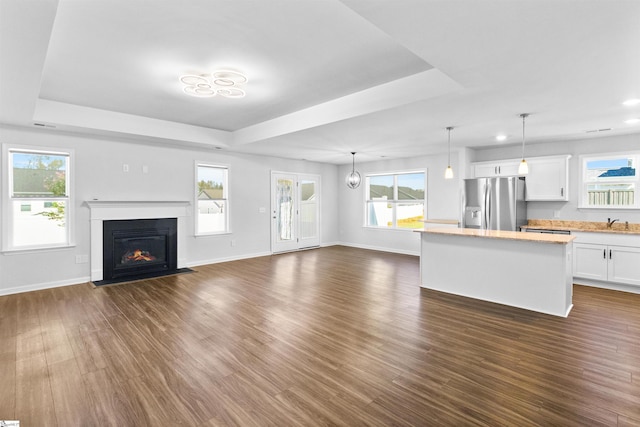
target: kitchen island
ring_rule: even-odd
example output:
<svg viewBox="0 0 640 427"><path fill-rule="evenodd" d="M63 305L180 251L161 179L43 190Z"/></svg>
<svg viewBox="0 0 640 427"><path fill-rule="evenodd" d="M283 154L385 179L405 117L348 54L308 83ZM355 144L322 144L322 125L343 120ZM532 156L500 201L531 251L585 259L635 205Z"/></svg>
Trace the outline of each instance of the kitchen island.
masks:
<svg viewBox="0 0 640 427"><path fill-rule="evenodd" d="M572 241L575 237L568 235L546 234L459 228L435 228L416 231L421 233L421 287L559 316L567 317L572 307Z"/></svg>

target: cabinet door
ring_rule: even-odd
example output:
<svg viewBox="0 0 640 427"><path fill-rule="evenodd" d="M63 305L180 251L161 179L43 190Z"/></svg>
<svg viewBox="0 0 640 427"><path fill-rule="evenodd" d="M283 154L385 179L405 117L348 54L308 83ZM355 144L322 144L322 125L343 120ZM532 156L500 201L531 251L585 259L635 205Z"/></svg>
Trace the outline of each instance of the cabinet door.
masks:
<svg viewBox="0 0 640 427"><path fill-rule="evenodd" d="M608 246L609 251L608 280L614 282L640 286L640 248L616 246Z"/></svg>
<svg viewBox="0 0 640 427"><path fill-rule="evenodd" d="M573 276L583 278L606 281L607 277L608 251L607 246L603 245L580 243L573 243L573 255L574 261Z"/></svg>
<svg viewBox="0 0 640 427"><path fill-rule="evenodd" d="M478 163L474 164L473 170L475 178L487 177L510 176L514 176L518 175L519 162L515 161L504 161L500 162L496 162Z"/></svg>
<svg viewBox="0 0 640 427"><path fill-rule="evenodd" d="M490 164L478 164L474 165L474 178L488 177L492 177L499 176L498 169L498 165L494 163Z"/></svg>
<svg viewBox="0 0 640 427"><path fill-rule="evenodd" d="M505 163L501 163L498 165L499 175L502 176L515 176L519 175L518 171L520 162L503 162Z"/></svg>
<svg viewBox="0 0 640 427"><path fill-rule="evenodd" d="M568 201L568 157L556 157L554 158L533 158L528 161L529 165L529 173L526 178L526 200L531 201Z"/></svg>

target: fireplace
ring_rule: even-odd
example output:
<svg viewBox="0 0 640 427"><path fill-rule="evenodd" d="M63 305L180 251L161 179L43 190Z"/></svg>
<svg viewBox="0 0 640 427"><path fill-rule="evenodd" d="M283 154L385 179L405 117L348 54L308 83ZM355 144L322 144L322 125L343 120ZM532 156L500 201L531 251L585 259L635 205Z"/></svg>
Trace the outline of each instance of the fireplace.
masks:
<svg viewBox="0 0 640 427"><path fill-rule="evenodd" d="M110 220L103 222L103 280L109 282L130 280L167 274L177 271L177 218L160 218L158 219Z"/></svg>

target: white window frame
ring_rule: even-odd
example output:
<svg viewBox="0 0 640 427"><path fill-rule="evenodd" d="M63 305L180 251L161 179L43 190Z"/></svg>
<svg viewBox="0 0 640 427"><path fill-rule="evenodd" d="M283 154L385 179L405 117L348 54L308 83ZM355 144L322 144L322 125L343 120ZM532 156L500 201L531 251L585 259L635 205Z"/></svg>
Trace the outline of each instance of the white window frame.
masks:
<svg viewBox="0 0 640 427"><path fill-rule="evenodd" d="M227 234L231 234L230 217L229 213L230 211L229 188L230 178L230 169L229 165L222 164L203 161L196 161L194 169L194 233L196 237L203 236L211 236ZM199 232L198 214L199 210L198 197L198 175L199 167L206 167L225 170L225 182L223 186L223 198L218 200L224 200L226 209L224 213L225 217L225 228L223 231L203 232Z"/></svg>
<svg viewBox="0 0 640 427"><path fill-rule="evenodd" d="M398 227L397 222L397 205L403 203L410 202L410 199L398 199L398 176L412 174L424 174L424 199L422 199L423 206L424 218L427 218L427 169L423 170L413 170L370 173L365 175L364 210L363 222L365 228L381 230L407 231L411 232L415 229L410 228ZM393 176L393 186L394 198L386 201L392 205L392 226L369 225L368 206L370 202L376 202L370 198L370 178L379 176Z"/></svg>
<svg viewBox="0 0 640 427"><path fill-rule="evenodd" d="M3 143L2 148L2 161L4 165L2 175L2 252L8 252L33 251L70 248L75 246L75 187L74 183L75 169L75 151L69 148L36 146ZM66 219L65 227L66 235L66 242L59 244L46 244L17 246L13 245L14 237L13 200L12 194L13 180L13 168L11 154L13 152L32 153L46 155L61 155L68 156L68 168L65 172L65 179L68 191L66 197L40 197L24 200L64 200Z"/></svg>
<svg viewBox="0 0 640 427"><path fill-rule="evenodd" d="M615 153L607 153L583 155L579 157L580 164L579 187L579 209L612 210L636 210L640 209L640 152L617 152ZM607 181L614 184L619 183L635 183L634 205L588 205L588 185L595 183L592 181L588 181L586 176L587 172L587 163L596 160L605 160L625 158L634 158L634 165L636 169L636 177L613 177Z"/></svg>

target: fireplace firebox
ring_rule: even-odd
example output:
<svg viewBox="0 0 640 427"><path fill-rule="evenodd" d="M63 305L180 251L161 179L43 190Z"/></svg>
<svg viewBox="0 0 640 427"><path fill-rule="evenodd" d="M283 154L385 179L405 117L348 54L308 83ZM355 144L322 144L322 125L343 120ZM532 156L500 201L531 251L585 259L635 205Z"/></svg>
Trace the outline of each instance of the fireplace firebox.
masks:
<svg viewBox="0 0 640 427"><path fill-rule="evenodd" d="M103 222L103 281L123 281L174 273L177 269L177 218L161 218L159 219L113 220Z"/></svg>

